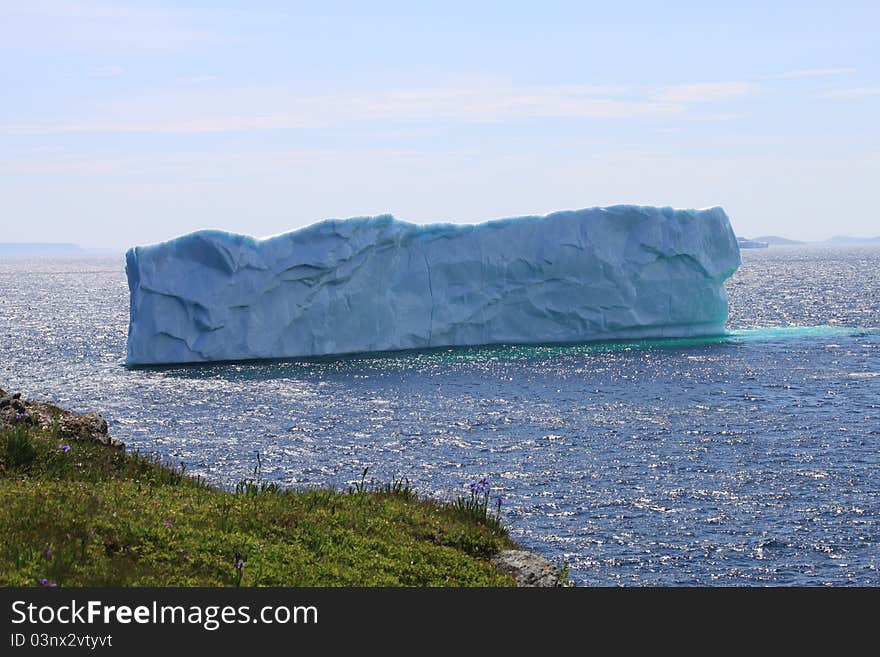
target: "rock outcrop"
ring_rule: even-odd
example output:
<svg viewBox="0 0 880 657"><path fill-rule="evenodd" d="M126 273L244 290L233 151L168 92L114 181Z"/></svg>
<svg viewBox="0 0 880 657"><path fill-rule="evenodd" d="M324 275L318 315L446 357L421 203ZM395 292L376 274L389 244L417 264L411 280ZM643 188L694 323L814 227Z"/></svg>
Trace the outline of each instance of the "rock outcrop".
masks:
<svg viewBox="0 0 880 657"><path fill-rule="evenodd" d="M62 409L52 404L24 399L20 393L9 394L0 388L0 429L23 424L45 430L56 431L59 439L68 440L87 440L111 447L124 447L124 443L115 439L109 434L107 421L99 414L92 412L81 414Z"/></svg>
<svg viewBox="0 0 880 657"><path fill-rule="evenodd" d="M522 550L505 550L497 554L492 560L498 570L513 577L516 581L517 585L521 587L559 587L571 585L561 579L559 570L545 558L533 552Z"/></svg>

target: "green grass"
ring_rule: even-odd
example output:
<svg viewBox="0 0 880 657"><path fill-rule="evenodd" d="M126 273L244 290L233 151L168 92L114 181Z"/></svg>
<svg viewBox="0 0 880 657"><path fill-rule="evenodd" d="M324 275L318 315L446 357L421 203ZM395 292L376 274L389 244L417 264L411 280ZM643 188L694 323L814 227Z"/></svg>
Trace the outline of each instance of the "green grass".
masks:
<svg viewBox="0 0 880 657"><path fill-rule="evenodd" d="M256 480L242 482L234 491L222 491L154 459L85 441L70 441L70 451L62 451L56 431L19 426L0 431L0 586L36 586L41 578L66 586L430 586L507 586L514 581L496 571L487 559L498 550L515 547L503 526L490 514L477 515L458 506L420 498L404 480L374 487L362 483L345 492L333 490L287 490ZM238 552L245 565L235 568Z"/></svg>

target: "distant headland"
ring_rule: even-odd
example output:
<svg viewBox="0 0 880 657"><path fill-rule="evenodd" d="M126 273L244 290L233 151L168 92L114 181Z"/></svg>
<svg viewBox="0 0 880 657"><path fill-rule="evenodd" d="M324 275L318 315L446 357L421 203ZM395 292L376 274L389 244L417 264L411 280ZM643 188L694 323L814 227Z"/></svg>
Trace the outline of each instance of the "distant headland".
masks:
<svg viewBox="0 0 880 657"><path fill-rule="evenodd" d="M841 235L834 236L826 240L812 241L804 241L791 239L783 237L770 235L771 236L760 236L752 238L747 238L739 237L740 246L744 248L755 248L769 246L823 245L880 245L880 236L874 237L857 237Z"/></svg>
<svg viewBox="0 0 880 657"><path fill-rule="evenodd" d="M81 246L73 243L4 243L0 242L0 256L20 255L25 256L54 255L84 255L107 254L116 252L111 249L87 248Z"/></svg>

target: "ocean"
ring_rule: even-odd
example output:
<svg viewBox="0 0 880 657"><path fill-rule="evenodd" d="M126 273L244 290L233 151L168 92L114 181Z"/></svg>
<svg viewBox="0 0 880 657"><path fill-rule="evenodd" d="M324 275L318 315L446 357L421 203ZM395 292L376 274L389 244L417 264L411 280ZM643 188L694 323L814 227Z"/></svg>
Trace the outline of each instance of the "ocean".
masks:
<svg viewBox="0 0 880 657"><path fill-rule="evenodd" d="M467 494L467 485L486 476L514 539L558 563L569 561L571 577L581 585L880 585L880 247L775 247L743 251L743 265L728 285L730 303L729 335L716 338L551 346L463 348L364 356L128 370L123 366L129 301L122 256L0 258L0 387L80 411L96 410L108 418L112 434L134 449L156 453L226 487L253 475L259 459L260 476L290 486L349 486L368 467L367 478L381 483L404 476L422 493L446 499Z"/></svg>

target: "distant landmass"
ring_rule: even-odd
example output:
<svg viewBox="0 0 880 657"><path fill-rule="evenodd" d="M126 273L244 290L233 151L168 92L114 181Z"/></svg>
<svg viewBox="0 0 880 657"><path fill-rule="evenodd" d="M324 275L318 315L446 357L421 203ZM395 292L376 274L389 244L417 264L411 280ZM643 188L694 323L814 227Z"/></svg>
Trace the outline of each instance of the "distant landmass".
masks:
<svg viewBox="0 0 880 657"><path fill-rule="evenodd" d="M46 255L69 254L79 254L85 252L79 245L71 243L0 243L0 255Z"/></svg>
<svg viewBox="0 0 880 657"><path fill-rule="evenodd" d="M833 237L826 241L827 243L834 244L867 244L880 243L880 236L868 238L845 236L838 235Z"/></svg>
<svg viewBox="0 0 880 657"><path fill-rule="evenodd" d="M112 249L101 249L85 248L73 243L0 243L0 256L19 255L27 255L31 256L40 255L84 255L108 253L113 253Z"/></svg>
<svg viewBox="0 0 880 657"><path fill-rule="evenodd" d="M737 241L740 249L765 248L769 247L769 243L761 241L754 239L750 239L742 237L737 237Z"/></svg>
<svg viewBox="0 0 880 657"><path fill-rule="evenodd" d="M800 241L778 236L762 236L751 238L737 237L741 248L762 248L768 246L822 245L880 245L880 236L876 237L855 237L842 235L838 235L822 241Z"/></svg>
<svg viewBox="0 0 880 657"><path fill-rule="evenodd" d="M760 236L753 238L756 241L763 242L772 245L796 245L805 244L805 242L786 238L778 236Z"/></svg>

